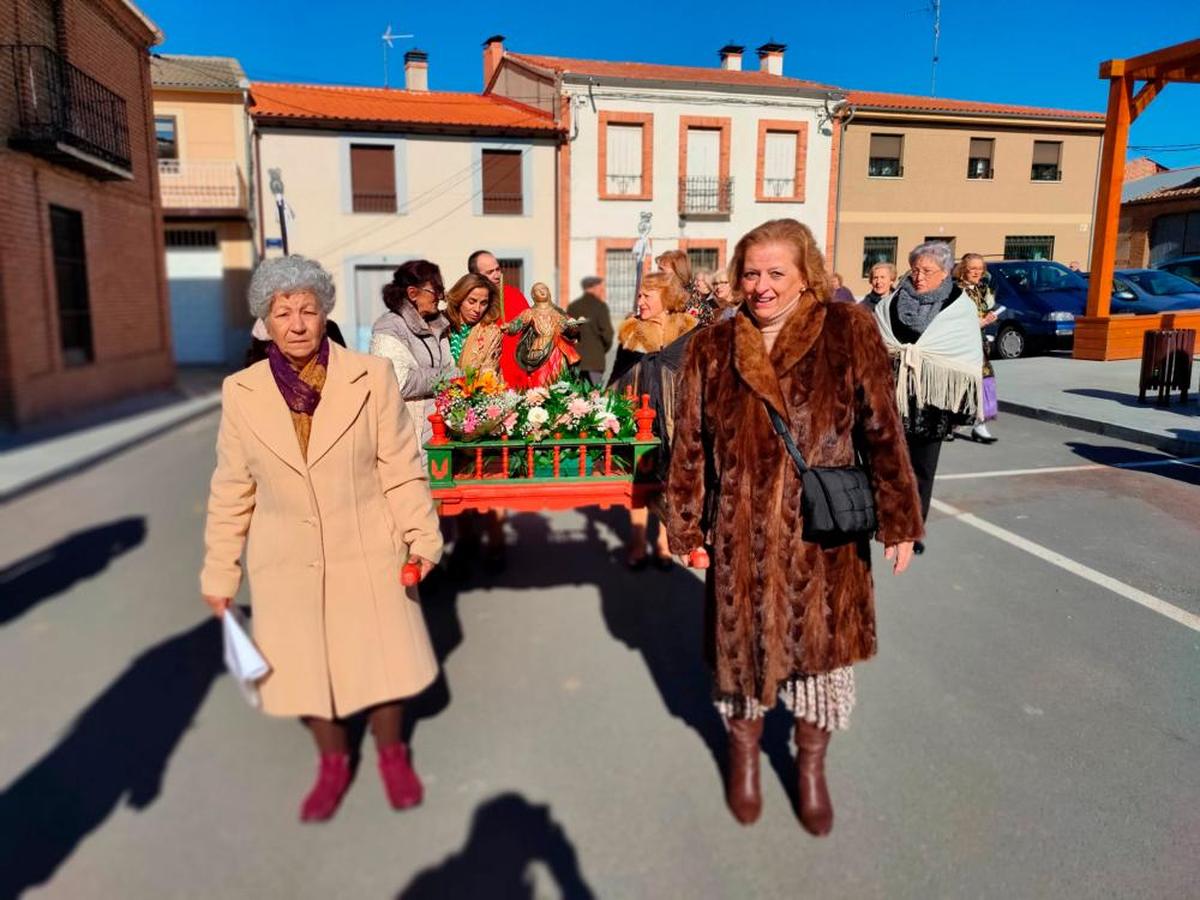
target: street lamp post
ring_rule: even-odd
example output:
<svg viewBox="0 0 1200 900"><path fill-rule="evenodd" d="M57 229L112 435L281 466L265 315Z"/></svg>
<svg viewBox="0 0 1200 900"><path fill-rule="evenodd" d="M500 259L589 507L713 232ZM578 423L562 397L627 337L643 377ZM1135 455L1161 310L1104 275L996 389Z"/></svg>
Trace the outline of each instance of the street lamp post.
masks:
<svg viewBox="0 0 1200 900"><path fill-rule="evenodd" d="M269 171L269 187L275 198L282 245L283 255L289 255L288 238L286 220L286 205L284 197L284 187L281 175L281 169L272 167Z"/></svg>

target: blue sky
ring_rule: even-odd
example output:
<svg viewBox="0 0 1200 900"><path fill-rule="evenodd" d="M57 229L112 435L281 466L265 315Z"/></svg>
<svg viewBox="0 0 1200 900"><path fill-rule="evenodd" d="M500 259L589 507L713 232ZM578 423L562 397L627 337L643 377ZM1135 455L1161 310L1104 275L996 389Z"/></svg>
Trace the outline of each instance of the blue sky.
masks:
<svg viewBox="0 0 1200 900"><path fill-rule="evenodd" d="M510 49L553 55L705 66L717 64L716 49L729 41L753 48L771 39L788 45L784 74L848 87L928 94L933 23L927 0L758 2L751 15L735 20L728 14L733 4L708 0L646 4L493 3L465 2L416 4L360 0L339 5L301 0L287 4L260 0L140 0L140 5L167 35L160 52L237 56L251 79L301 81L381 86L383 78L382 32L390 22L395 33L413 33L415 38L398 41L391 57L392 86L402 83L403 51L417 46L430 54L430 87L436 90L482 90L481 41L502 32ZM1166 0L1154 3L1013 0L993 4L944 0L937 84L939 96L1103 111L1108 87L1096 77L1100 60L1127 57L1200 36L1200 1ZM1200 84L1168 86L1131 130L1131 145L1196 145L1197 150L1146 152L1168 166L1200 165Z"/></svg>

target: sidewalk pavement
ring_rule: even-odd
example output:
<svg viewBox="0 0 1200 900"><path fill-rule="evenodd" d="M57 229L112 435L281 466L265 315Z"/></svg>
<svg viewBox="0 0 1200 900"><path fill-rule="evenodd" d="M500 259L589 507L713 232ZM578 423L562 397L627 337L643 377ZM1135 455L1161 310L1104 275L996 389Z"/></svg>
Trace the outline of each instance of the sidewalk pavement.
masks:
<svg viewBox="0 0 1200 900"><path fill-rule="evenodd" d="M1173 392L1170 406L1157 407L1155 393L1147 392L1147 402L1139 403L1137 390L1141 360L1098 362L1073 359L1065 355L1055 354L1008 361L994 361L1000 410L1145 445L1179 456L1200 456L1200 391L1196 390L1195 374L1187 403L1180 403L1178 392Z"/></svg>
<svg viewBox="0 0 1200 900"><path fill-rule="evenodd" d="M176 387L172 390L143 394L82 414L17 431L0 431L0 502L6 502L21 494L83 469L219 407L221 382L226 372L217 369L188 367L178 370Z"/></svg>

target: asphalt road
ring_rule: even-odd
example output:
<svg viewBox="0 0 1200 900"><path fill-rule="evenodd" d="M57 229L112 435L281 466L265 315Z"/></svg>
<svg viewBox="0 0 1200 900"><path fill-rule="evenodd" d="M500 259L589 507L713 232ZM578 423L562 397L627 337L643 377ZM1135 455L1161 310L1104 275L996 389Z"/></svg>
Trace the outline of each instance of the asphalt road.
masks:
<svg viewBox="0 0 1200 900"><path fill-rule="evenodd" d="M251 712L221 669L218 626L206 616L194 589L216 418L211 416L5 506L0 524L0 897L122 898L513 897L686 898L1197 897L1196 861L1200 856L1200 595L1196 578L1200 530L1200 468L1107 439L1007 416L997 427L999 445L948 444L926 554L899 580L879 569L880 656L859 668L859 705L852 730L834 737L828 762L837 818L833 836L817 841L800 830L789 805L789 723L779 715L768 720L764 818L753 828L739 827L723 808L719 767L723 741L700 656L700 582L689 572L631 574L617 563L623 516L595 511L516 516L510 566L505 575L427 592L424 603L445 675L415 706L413 751L428 791L424 807L398 815L386 807L369 747L349 798L332 824L301 827L295 811L312 775L313 753L300 725ZM1053 473L993 474L1050 467Z"/></svg>

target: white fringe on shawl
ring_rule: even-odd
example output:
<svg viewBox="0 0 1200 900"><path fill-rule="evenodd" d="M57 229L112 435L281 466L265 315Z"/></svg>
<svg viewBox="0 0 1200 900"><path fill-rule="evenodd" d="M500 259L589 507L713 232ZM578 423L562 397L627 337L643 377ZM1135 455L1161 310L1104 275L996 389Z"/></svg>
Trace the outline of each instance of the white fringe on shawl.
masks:
<svg viewBox="0 0 1200 900"><path fill-rule="evenodd" d="M915 396L918 407L934 407L973 415L977 421L982 421L982 373L983 359L978 310L968 294L964 293L937 314L915 344L903 344L898 339L891 328L891 310L896 294L879 301L874 313L891 357L900 361L896 382L896 399L902 418L909 417L909 396Z"/></svg>

